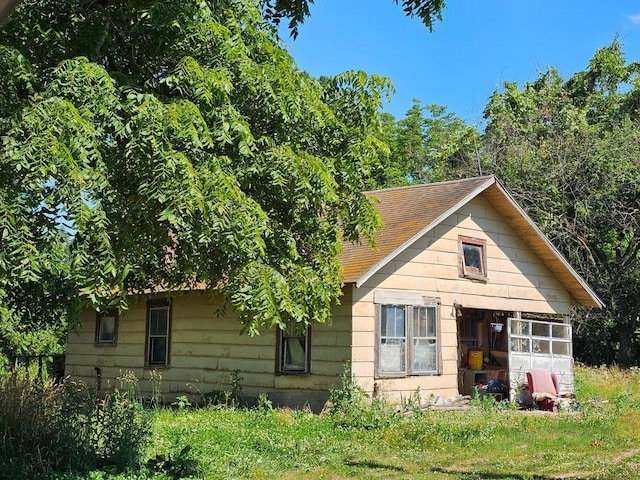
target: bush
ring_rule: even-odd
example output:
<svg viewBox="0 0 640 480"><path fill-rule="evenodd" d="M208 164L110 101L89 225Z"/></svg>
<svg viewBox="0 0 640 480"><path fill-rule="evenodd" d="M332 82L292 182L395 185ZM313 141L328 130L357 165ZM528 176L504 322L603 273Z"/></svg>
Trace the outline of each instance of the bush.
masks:
<svg viewBox="0 0 640 480"><path fill-rule="evenodd" d="M119 470L139 465L143 448L149 436L151 426L150 417L139 402L116 390L102 399L97 399L94 392L80 385L70 383L63 385L30 381L16 377L0 379L0 479L33 478L45 478L54 472L86 472L97 467L109 466Z"/></svg>
<svg viewBox="0 0 640 480"><path fill-rule="evenodd" d="M386 427L392 424L395 418L394 414L388 410L388 406L383 400L377 399L372 401L362 387L358 386L352 376L349 366L345 364L341 379L341 388L333 388L329 390L331 407L329 411L334 424L339 427L347 429L378 429Z"/></svg>

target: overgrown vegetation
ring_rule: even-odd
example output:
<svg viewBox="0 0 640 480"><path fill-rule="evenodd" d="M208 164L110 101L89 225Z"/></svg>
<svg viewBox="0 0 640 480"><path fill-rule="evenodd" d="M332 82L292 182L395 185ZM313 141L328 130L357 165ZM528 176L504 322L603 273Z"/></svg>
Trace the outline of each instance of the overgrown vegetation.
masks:
<svg viewBox="0 0 640 480"><path fill-rule="evenodd" d="M386 403L380 399L371 399L364 389L358 385L352 375L349 363L345 364L343 372L340 377L341 381L340 387L330 389L329 407L328 411L333 424L339 428L348 429L379 429L390 425L394 419L394 414Z"/></svg>
<svg viewBox="0 0 640 480"><path fill-rule="evenodd" d="M0 478L59 478L67 480L93 479L97 480L205 478L277 478L300 479L333 478L389 478L530 480L545 478L602 479L637 478L640 474L640 434L640 371L605 367L596 368L576 367L576 391L581 410L548 415L502 407L494 402L478 402L465 411L444 411L412 409L409 401L405 406L408 414L397 412L395 407L366 398L346 370L342 385L332 392L333 406L320 416L307 411L275 410L265 397L254 409L216 405L194 410L185 399L171 407L142 411L139 403L129 401L127 384L112 405L79 395L77 388L51 386L3 383L1 412L3 421ZM154 419L150 442L135 445L121 435L127 427L133 437L144 431L131 427L133 418L145 419L147 426L151 415ZM117 445L136 452L136 459L111 449ZM6 438L14 438L17 443L9 445ZM12 432L19 426L20 439Z"/></svg>
<svg viewBox="0 0 640 480"><path fill-rule="evenodd" d="M65 471L86 472L99 468L106 468L121 471L130 468L138 468L152 428L152 415L142 407L141 402L126 392L115 390L102 398L97 398L95 392L73 383L58 385L11 376L0 377L0 479L43 478Z"/></svg>

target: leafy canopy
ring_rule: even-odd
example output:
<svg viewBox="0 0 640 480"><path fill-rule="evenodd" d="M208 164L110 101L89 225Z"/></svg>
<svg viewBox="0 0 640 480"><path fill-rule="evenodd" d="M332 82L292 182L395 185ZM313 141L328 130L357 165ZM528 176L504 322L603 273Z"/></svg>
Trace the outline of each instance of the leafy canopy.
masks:
<svg viewBox="0 0 640 480"><path fill-rule="evenodd" d="M0 33L0 135L3 141L0 156L0 301L4 321L19 325L22 318L17 291L39 285L65 285L65 294L77 286L83 300L99 308L126 305L126 293L199 287L219 294L238 310L247 333L278 324L324 322L330 320L330 306L341 294L340 266L336 259L342 234L348 240L370 239L380 225L375 209L361 193L382 146L376 136L379 105L392 88L387 79L353 71L319 81L300 71L281 44L273 26L262 19L259 3L251 0L181 1L168 0L103 2L29 0L23 3Z"/></svg>
<svg viewBox="0 0 640 480"><path fill-rule="evenodd" d="M565 80L553 69L541 74L538 79L521 87L509 82L491 97L485 111L488 122L484 138L485 168L500 176L545 232L594 288L608 307L600 312L579 311L576 316L576 345L579 357L586 362L630 364L637 361L640 345L637 328L640 309L637 299L640 294L640 163L639 105L640 93L639 64L626 62L617 38L610 46L597 50L587 69Z"/></svg>
<svg viewBox="0 0 640 480"><path fill-rule="evenodd" d="M281 19L285 18L289 19L288 27L294 40L298 35L298 28L311 13L309 5L314 3L314 0L264 0L263 5L264 17L278 25ZM445 0L402 0L401 6L406 15L411 17L416 16L421 19L424 25L432 32L434 21L442 21L442 11L445 7ZM392 0L396 5L400 4L398 0Z"/></svg>

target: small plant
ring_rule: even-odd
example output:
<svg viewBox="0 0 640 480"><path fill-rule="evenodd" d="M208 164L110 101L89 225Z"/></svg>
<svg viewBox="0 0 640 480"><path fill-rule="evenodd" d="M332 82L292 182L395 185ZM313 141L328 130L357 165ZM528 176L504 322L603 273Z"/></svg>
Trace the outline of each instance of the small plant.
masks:
<svg viewBox="0 0 640 480"><path fill-rule="evenodd" d="M406 399L403 395L401 398L401 402L402 410L406 412L411 412L415 415L423 414L422 405L422 395L419 386L415 391L410 394Z"/></svg>
<svg viewBox="0 0 640 480"><path fill-rule="evenodd" d="M120 386L120 390L126 392L128 398L133 399L140 399L139 382L133 371L126 370L123 374L120 370L120 375L116 378L119 382Z"/></svg>
<svg viewBox="0 0 640 480"><path fill-rule="evenodd" d="M230 388L228 397L228 401L230 401L232 407L239 406L243 393L241 382L244 378L239 375L239 370L236 369L230 373Z"/></svg>
<svg viewBox="0 0 640 480"><path fill-rule="evenodd" d="M189 399L186 395L181 395L177 397L176 398L176 399L171 405L175 407L179 410L184 410L191 407L191 403Z"/></svg>
<svg viewBox="0 0 640 480"><path fill-rule="evenodd" d="M165 476L164 478L176 479L191 478L200 474L201 469L198 460L192 455L192 446L186 445L178 451L174 453L162 454L157 455L147 461L147 468L151 471L157 474L161 474Z"/></svg>
<svg viewBox="0 0 640 480"><path fill-rule="evenodd" d="M162 374L158 372L155 369L150 372L150 377L149 379L151 387L151 398L150 400L152 408L158 408L162 405L163 401L161 390L162 378Z"/></svg>
<svg viewBox="0 0 640 480"><path fill-rule="evenodd" d="M239 375L239 370L234 370L229 375L229 389L225 390L215 390L207 392L201 395L205 405L210 406L222 406L231 408L235 408L241 405L242 402L243 390L241 383L243 377Z"/></svg>
<svg viewBox="0 0 640 480"><path fill-rule="evenodd" d="M67 471L85 473L97 467L109 466L117 471L138 467L144 447L149 438L151 426L151 419L139 400L131 398L128 392L116 389L102 398L97 398L95 391L69 381L63 385L59 385L23 380L0 379L0 479L35 478L45 474ZM127 386L135 385L134 377L128 376Z"/></svg>
<svg viewBox="0 0 640 480"><path fill-rule="evenodd" d="M484 411L490 411L494 409L496 405L495 399L492 395L484 394L480 394L480 393L477 387L474 387L472 398L470 403L472 406L477 407Z"/></svg>
<svg viewBox="0 0 640 480"><path fill-rule="evenodd" d="M351 370L349 364L345 363L343 366L343 372L340 377L341 383L341 388L331 388L329 391L330 400L332 407L332 411L338 411L360 403L365 399L369 397L362 388L356 384L351 374Z"/></svg>
<svg viewBox="0 0 640 480"><path fill-rule="evenodd" d="M347 429L361 428L366 429L379 429L390 425L393 421L393 416L382 399L376 399L371 402L368 394L353 379L349 365L345 364L343 369L340 388L333 388L329 390L331 406L330 413L335 425Z"/></svg>
<svg viewBox="0 0 640 480"><path fill-rule="evenodd" d="M119 470L123 470L128 467L134 467L139 465L143 448L149 437L151 430L151 418L139 400L131 399L128 394L115 389L112 393L96 404L93 418L92 445L95 450L99 465L113 465Z"/></svg>
<svg viewBox="0 0 640 480"><path fill-rule="evenodd" d="M257 410L260 412L265 412L272 411L273 409L273 404L266 394L260 394L257 398Z"/></svg>

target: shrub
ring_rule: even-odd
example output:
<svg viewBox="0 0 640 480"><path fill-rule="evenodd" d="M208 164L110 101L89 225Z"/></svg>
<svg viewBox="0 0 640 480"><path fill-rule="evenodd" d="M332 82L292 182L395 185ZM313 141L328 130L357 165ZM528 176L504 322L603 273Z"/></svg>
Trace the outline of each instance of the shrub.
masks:
<svg viewBox="0 0 640 480"><path fill-rule="evenodd" d="M193 478L193 477L201 474L199 461L193 456L191 446L188 445L183 447L177 452L166 454L160 454L148 460L147 467L151 472L162 474L169 479Z"/></svg>
<svg viewBox="0 0 640 480"><path fill-rule="evenodd" d="M34 382L16 377L0 379L0 479L31 478L45 477L53 472L75 471L82 472L108 465L120 470L139 466L141 453L150 433L150 417L139 402L130 399L128 395L117 390L102 399L97 399L94 392L81 385L70 383L61 386L48 383Z"/></svg>
<svg viewBox="0 0 640 480"><path fill-rule="evenodd" d="M395 415L390 412L386 403L382 400L378 399L371 401L368 394L358 385L353 378L348 364L345 364L341 378L341 388L333 388L329 390L331 407L329 411L334 424L339 427L349 429L377 429L392 425Z"/></svg>

